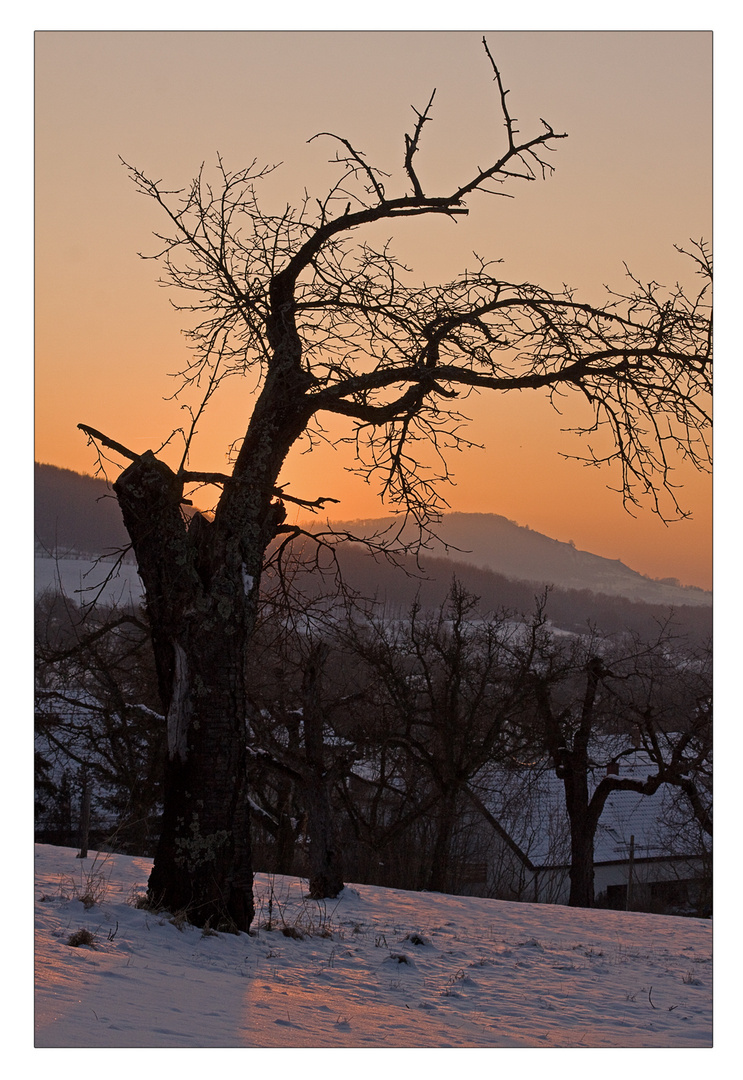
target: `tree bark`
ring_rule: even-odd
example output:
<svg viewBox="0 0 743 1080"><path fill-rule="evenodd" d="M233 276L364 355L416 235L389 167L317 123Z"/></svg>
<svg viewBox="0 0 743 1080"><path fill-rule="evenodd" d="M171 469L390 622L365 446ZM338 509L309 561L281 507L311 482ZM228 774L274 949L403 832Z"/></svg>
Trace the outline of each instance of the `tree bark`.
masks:
<svg viewBox="0 0 743 1080"><path fill-rule="evenodd" d="M230 639L235 627L226 621L178 657L174 699L168 714L169 736L174 726L178 732L177 741L170 740L165 776L163 825L149 884L150 898L172 910L184 910L194 924L248 930L253 916L249 807L246 786L246 738L243 703L242 666L243 654L238 641Z"/></svg>
<svg viewBox="0 0 743 1080"><path fill-rule="evenodd" d="M328 647L322 643L312 648L305 670L303 682L303 710L306 768L304 783L304 800L307 813L307 831L309 838L309 896L314 899L336 898L344 887L341 854L329 795L323 732L324 720L321 697L322 674L328 654Z"/></svg>
<svg viewBox="0 0 743 1080"><path fill-rule="evenodd" d="M196 519L189 529L180 509L182 486L170 469L147 451L122 473L114 487L133 544L145 590L160 689L167 723L168 758L165 772L163 824L149 883L150 899L172 911L185 911L191 922L247 931L254 913L246 775L244 661L261 564L249 566L224 543L205 519Z"/></svg>
<svg viewBox="0 0 743 1080"><path fill-rule="evenodd" d="M290 875L294 873L294 861L296 838L296 834L291 812L292 806L293 782L287 778L281 777L278 785L277 802L276 859L275 868L278 874Z"/></svg>
<svg viewBox="0 0 743 1080"><path fill-rule="evenodd" d="M81 796L80 829L80 850L77 857L83 859L87 858L88 852L91 810L91 782L87 770L87 766L83 766L82 773Z"/></svg>
<svg viewBox="0 0 743 1080"><path fill-rule="evenodd" d="M573 808L572 812L569 811L571 838L571 862L569 875L570 889L568 902L569 906L590 907L594 906L594 847L595 825L589 818L588 813L577 808Z"/></svg>
<svg viewBox="0 0 743 1080"><path fill-rule="evenodd" d="M440 799L436 834L428 883L428 890L438 892L448 892L451 888L451 854L452 840L456 816L456 804L459 787L455 786L444 791Z"/></svg>
<svg viewBox="0 0 743 1080"><path fill-rule="evenodd" d="M307 833L309 837L309 895L311 899L336 898L344 887L340 850L331 808L323 782L313 784L307 784L305 791L305 801L307 813Z"/></svg>

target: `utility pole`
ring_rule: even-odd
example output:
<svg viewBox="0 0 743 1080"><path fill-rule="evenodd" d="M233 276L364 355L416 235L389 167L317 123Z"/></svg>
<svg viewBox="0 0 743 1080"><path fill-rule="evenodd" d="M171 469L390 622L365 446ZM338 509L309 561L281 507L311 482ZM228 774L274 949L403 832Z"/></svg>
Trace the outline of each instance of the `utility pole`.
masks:
<svg viewBox="0 0 743 1080"><path fill-rule="evenodd" d="M634 855L634 835L631 835L629 849L629 860L628 879L626 903L626 910L630 911L632 907L633 875Z"/></svg>
<svg viewBox="0 0 743 1080"><path fill-rule="evenodd" d="M80 824L80 851L77 857L82 859L87 858L88 852L89 829L90 825L91 797L91 789L88 776L87 766L84 765L82 771L81 815Z"/></svg>

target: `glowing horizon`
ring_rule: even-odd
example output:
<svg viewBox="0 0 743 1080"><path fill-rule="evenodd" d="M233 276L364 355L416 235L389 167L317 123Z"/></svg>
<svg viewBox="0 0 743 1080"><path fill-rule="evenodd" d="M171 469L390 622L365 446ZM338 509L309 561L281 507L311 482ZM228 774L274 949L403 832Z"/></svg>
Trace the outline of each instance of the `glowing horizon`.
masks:
<svg viewBox="0 0 743 1080"><path fill-rule="evenodd" d="M319 130L350 136L372 162L398 175L412 105L421 108L436 85L434 117L420 151L421 175L439 188L500 135L490 76L478 33L462 32L43 32L36 35L36 460L92 474L96 459L76 424L87 423L134 450L157 449L184 420L167 375L182 368L186 354L179 317L156 284L157 263L138 260L137 251L153 252L154 208L136 196L117 155L175 187L186 186L201 165L222 153L229 166L284 160L285 165L263 185L270 205L322 193L334 178L328 147L306 141ZM487 33L510 91L509 103L523 131L545 119L570 135L554 156L554 178L512 189L515 199L474 198L466 222L404 223L395 239L398 253L426 281L448 280L472 263L471 252L504 260L503 277L558 288L566 280L586 299L600 300L604 284L622 287L625 261L641 277L671 285L692 275L672 246L711 235L711 33L699 32L561 32ZM441 490L452 511L495 513L655 577L677 577L682 583L711 588L711 479L678 467L683 503L695 517L666 527L647 510L633 520L622 508L613 473L588 469L558 455L580 452L580 444L559 429L570 426L572 411L561 418L536 394L473 397L462 410L472 416L470 439L487 447L452 456L456 487ZM374 488L346 475L335 426L329 443L306 454L293 450L281 479L295 496L341 498L330 510L334 519L377 518L387 513ZM190 463L194 469L224 470L228 446L245 432L252 385L230 380L204 420Z"/></svg>

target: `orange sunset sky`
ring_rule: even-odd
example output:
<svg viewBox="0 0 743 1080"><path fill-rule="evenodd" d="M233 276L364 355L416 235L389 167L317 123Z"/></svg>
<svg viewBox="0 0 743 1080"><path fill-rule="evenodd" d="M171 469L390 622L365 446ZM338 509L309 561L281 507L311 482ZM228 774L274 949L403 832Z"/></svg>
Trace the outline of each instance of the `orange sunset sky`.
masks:
<svg viewBox="0 0 743 1080"><path fill-rule="evenodd" d="M262 188L271 208L324 193L335 180L330 143L306 141L318 131L333 131L364 151L369 162L392 174L387 189L401 194L404 135L436 86L433 120L425 129L418 170L428 188L446 191L497 154L503 135L491 73L477 32L39 32L36 36L36 135L35 460L93 473L96 457L76 425L83 421L136 451L158 448L184 420L169 374L183 367L187 353L180 317L157 282L158 265L137 256L157 250L151 233L161 225L155 207L136 193L118 156L173 189L187 185L203 161L212 166L218 152L232 169L257 161L284 164ZM394 248L422 281L449 280L473 262L472 253L503 260L502 277L557 288L567 282L586 301L601 302L605 285L622 288L625 261L637 276L669 285L694 278L673 245L712 236L712 34L705 31L484 32L510 90L509 105L523 134L540 130L540 117L567 134L551 158L556 170L549 180L511 186L512 199L474 195L466 220L414 219L401 225ZM711 588L711 479L678 467L681 501L693 519L666 526L648 511L630 518L613 490L618 477L559 457L582 451L579 441L564 431L574 414L559 416L536 394L470 399L471 439L486 446L451 459L456 485L443 492L452 510L497 513L655 577L677 576L683 583ZM310 454L292 453L281 479L295 495L339 497L338 518L378 516L384 511L375 490L344 473L348 452L327 446ZM232 380L203 421L189 466L199 470L225 470L227 447L245 431L254 385Z"/></svg>

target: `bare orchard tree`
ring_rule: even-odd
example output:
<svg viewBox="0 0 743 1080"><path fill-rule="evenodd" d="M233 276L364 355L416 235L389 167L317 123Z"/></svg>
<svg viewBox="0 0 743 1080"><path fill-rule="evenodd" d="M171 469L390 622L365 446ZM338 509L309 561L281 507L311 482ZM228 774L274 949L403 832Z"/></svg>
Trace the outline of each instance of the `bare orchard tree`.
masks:
<svg viewBox="0 0 743 1080"><path fill-rule="evenodd" d="M418 165L422 135L431 115L433 95L406 136L398 190L348 139L323 133L335 148L336 178L325 196L275 215L262 210L257 189L272 173L255 165L231 173L220 158L215 186L202 171L188 188L174 192L131 167L135 188L158 205L165 223L159 241L165 283L177 289L179 308L188 313L192 359L181 375L184 386L201 388L180 467L172 469L150 449L139 455L106 434L80 424L92 441L130 461L114 485L144 584L168 733L164 825L148 888L160 902L189 912L195 923L218 919L245 930L253 915L245 765L245 657L255 623L264 553L278 534L288 534L284 503L320 508L329 498L292 498L279 483L287 453L302 436L317 437L327 414L348 418L357 469L380 477L383 493L428 528L441 508L436 481L446 477L446 452L464 443L457 401L472 390L541 390L558 396L574 390L591 408L588 430L607 429L614 447L598 456L619 466L625 500L633 504L649 496L658 512L664 487L675 501L667 470L677 451L700 468L707 466L711 351L707 298L709 263L704 244L691 251L703 283L694 297L630 279L628 290L593 306L530 284L511 284L494 276L494 264L483 261L446 286L410 287L388 245L373 246L374 225L435 215L457 220L475 192L507 194L511 185L551 173L548 155L564 137L546 123L528 138L519 134L500 73L484 42L503 128L503 148L451 189L434 194ZM258 388L228 474L190 470L193 436L203 409L231 376L247 376ZM213 520L183 516L184 485L197 481L222 485ZM441 464L440 475L418 469L420 443L429 443Z"/></svg>
<svg viewBox="0 0 743 1080"><path fill-rule="evenodd" d="M88 793L94 792L94 810L100 826L115 834L121 849L139 854L147 852L151 836L156 833L165 748L163 717L156 712L159 703L148 629L136 610L89 604L83 608L62 594L46 593L35 604L35 757L40 771L38 828L44 830L44 793L52 807L59 803L66 777L78 776ZM70 843L69 835L57 842Z"/></svg>
<svg viewBox="0 0 743 1080"><path fill-rule="evenodd" d="M401 749L410 761L410 772L428 778L430 805L420 809L432 831L425 887L435 891L452 891L454 880L454 841L463 813L469 783L489 762L507 757L521 741L516 725L526 701L525 678L528 670L516 656L512 641L517 631L506 613L482 613L477 599L454 578L446 599L438 610L426 614L416 600L405 620L391 621L383 614L355 627L349 622L348 636L377 685L377 706L390 725L383 735L385 750Z"/></svg>
<svg viewBox="0 0 743 1080"><path fill-rule="evenodd" d="M290 800L297 807L298 829L306 838L309 896L314 899L335 898L343 888L343 858L331 801L331 791L334 785L348 773L357 755L352 742L343 736L337 725L346 712L351 697L338 685L347 682L344 677L331 679L331 673L343 672L345 659L332 652L330 642L315 630L300 635L284 632L281 639L272 641L274 655L267 660L264 653L252 665L249 704L251 742L254 750L253 770L273 775L286 801L273 816L286 830L286 805ZM255 671L259 664L265 670Z"/></svg>
<svg viewBox="0 0 743 1080"><path fill-rule="evenodd" d="M712 838L712 810L708 787L712 750L711 658L709 649L693 649L673 639L669 623L659 627L656 639L646 642L630 637L614 641L595 632L565 641L555 637L546 624L543 604L539 604L520 652L528 658L534 713L524 712L524 719L531 729L536 752L544 754L562 785L570 834L570 906L591 907L594 903L594 842L598 824L609 796L617 790L652 795L665 784L683 791L701 829ZM634 758L639 748L648 764L643 777L619 775L621 762Z"/></svg>

